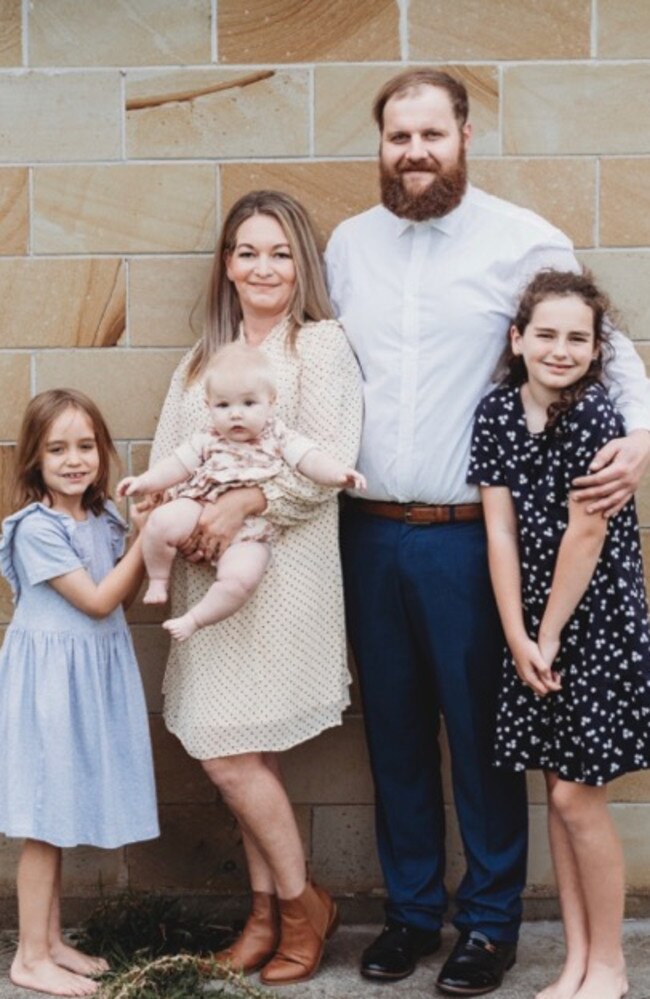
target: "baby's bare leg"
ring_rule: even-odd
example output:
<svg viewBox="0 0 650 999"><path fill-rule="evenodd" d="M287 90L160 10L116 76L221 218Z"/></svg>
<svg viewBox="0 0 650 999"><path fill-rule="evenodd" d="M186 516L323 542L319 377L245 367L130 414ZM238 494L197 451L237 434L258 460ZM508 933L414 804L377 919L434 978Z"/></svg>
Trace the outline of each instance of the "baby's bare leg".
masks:
<svg viewBox="0 0 650 999"><path fill-rule="evenodd" d="M231 615L241 608L255 592L265 572L270 556L270 549L267 544L260 542L239 542L230 546L220 558L217 567L217 578L202 600L181 617L165 621L163 625L178 641L186 640L198 629L218 622Z"/></svg>
<svg viewBox="0 0 650 999"><path fill-rule="evenodd" d="M143 598L143 603L158 604L165 603L168 595L168 586L172 563L177 551L177 547L191 535L199 519L203 508L201 504L193 499L181 497L154 509L148 519L143 530L143 555L149 579L149 586Z"/></svg>

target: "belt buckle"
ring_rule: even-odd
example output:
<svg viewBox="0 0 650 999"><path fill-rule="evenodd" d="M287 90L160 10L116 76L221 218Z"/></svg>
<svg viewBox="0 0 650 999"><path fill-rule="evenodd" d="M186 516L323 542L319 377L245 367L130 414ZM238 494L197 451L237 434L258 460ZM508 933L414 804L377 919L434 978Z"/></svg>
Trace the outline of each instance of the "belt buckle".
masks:
<svg viewBox="0 0 650 999"><path fill-rule="evenodd" d="M404 519L403 517L405 523L410 524L414 523L413 516L413 504L407 504L404 510Z"/></svg>

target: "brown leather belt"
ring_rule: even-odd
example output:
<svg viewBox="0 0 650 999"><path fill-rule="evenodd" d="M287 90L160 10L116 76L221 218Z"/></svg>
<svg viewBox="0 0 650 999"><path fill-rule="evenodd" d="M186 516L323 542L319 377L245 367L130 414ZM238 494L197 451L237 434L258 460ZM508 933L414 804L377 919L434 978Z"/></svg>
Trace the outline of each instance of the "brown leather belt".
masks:
<svg viewBox="0 0 650 999"><path fill-rule="evenodd" d="M420 525L478 521L483 520L483 509L480 503L446 505L431 505L425 504L367 500L354 497L346 497L346 503L353 509L364 514L377 516L412 524Z"/></svg>

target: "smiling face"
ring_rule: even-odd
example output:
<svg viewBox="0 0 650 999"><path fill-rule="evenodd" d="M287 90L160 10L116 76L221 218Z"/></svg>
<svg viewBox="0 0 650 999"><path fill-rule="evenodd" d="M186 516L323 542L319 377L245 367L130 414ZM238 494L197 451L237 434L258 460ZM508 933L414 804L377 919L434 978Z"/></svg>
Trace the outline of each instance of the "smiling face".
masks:
<svg viewBox="0 0 650 999"><path fill-rule="evenodd" d="M380 171L383 203L393 213L416 221L446 215L459 204L467 185L465 150L471 134L469 125L459 126L448 93L440 87L423 85L389 98L384 108L380 150Z"/></svg>
<svg viewBox="0 0 650 999"><path fill-rule="evenodd" d="M598 351L595 343L594 322L594 312L578 295L548 296L534 307L529 323L521 334L514 325L511 330L512 352L524 360L530 389L542 399L552 400L559 398L562 390L574 384L586 375Z"/></svg>
<svg viewBox="0 0 650 999"><path fill-rule="evenodd" d="M296 270L287 236L278 221L270 215L254 214L241 224L237 232L235 247L226 260L226 275L234 285L239 298L244 318L272 319L277 322L288 313L296 285Z"/></svg>
<svg viewBox="0 0 650 999"><path fill-rule="evenodd" d="M94 426L85 411L69 406L54 419L46 433L40 456L40 470L53 507L77 515L81 513L83 493L96 481L100 471L100 459Z"/></svg>
<svg viewBox="0 0 650 999"><path fill-rule="evenodd" d="M232 369L212 372L206 381L206 400L214 429L229 441L249 441L259 436L272 413L275 395L270 389L266 381L255 372L240 371L233 378Z"/></svg>

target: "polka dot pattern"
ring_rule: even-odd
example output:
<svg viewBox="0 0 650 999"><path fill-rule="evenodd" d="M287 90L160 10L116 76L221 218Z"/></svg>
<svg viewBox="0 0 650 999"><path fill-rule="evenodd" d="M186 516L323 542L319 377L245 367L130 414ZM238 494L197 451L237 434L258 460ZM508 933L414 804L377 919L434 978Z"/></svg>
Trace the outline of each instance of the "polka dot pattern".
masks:
<svg viewBox="0 0 650 999"><path fill-rule="evenodd" d="M624 773L650 767L650 635L638 525L633 500L609 523L604 547L587 591L563 631L560 651L554 667L562 673L562 690L540 699L518 679L509 649L505 655L502 691L498 710L495 765L516 770L541 768L556 772L563 779L599 786ZM485 486L507 486L512 494L518 521L524 612L529 635L536 637L547 600L560 542L568 523L568 495L572 479L586 473L594 454L607 442L624 434L623 426L603 387L596 384L558 423L555 431L528 432L519 389L505 386L488 395L477 408L468 481Z"/></svg>
<svg viewBox="0 0 650 999"><path fill-rule="evenodd" d="M189 641L172 646L164 682L166 724L194 758L205 759L254 751L283 750L313 737L325 728L340 724L342 711L350 701L338 542L338 504L333 490L318 486L285 465L277 477L263 486L268 505L265 515L272 523L289 527L273 545L273 558L258 591L243 609L225 621L197 632ZM300 332L295 353L287 347L284 323L269 333L261 347L273 362L278 388L277 416L290 428L301 432L350 465L355 463L361 426L361 388L357 365L341 327L333 321L306 324ZM173 377L154 441L152 462L169 454L182 442L206 427L209 418L200 381L184 389L187 354ZM175 616L200 599L214 578L214 570L176 559L172 584L172 611Z"/></svg>

